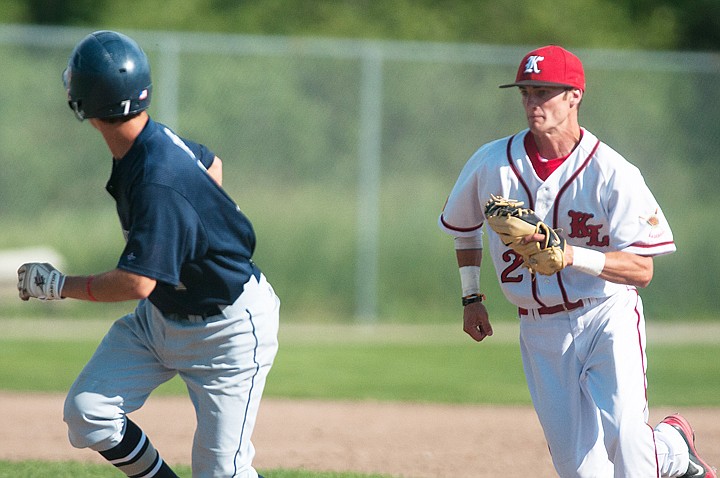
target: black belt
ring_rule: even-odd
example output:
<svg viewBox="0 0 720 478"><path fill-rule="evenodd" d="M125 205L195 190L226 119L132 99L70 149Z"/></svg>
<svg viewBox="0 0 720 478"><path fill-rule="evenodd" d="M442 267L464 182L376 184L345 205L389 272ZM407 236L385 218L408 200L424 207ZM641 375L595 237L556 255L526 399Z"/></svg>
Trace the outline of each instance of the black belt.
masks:
<svg viewBox="0 0 720 478"><path fill-rule="evenodd" d="M224 307L221 310L220 306L214 305L216 306L211 306L203 312L195 313L163 313L168 319L178 321L204 320L210 317L221 314ZM251 276L256 278L258 282L260 281L262 272L253 261L249 261L252 267Z"/></svg>
<svg viewBox="0 0 720 478"><path fill-rule="evenodd" d="M535 309L540 315L548 315L555 314L560 312L573 310L581 307L584 305L582 300L579 300L573 303L565 303L552 306L546 306ZM528 315L529 313L528 309L522 308L518 308L519 315Z"/></svg>
<svg viewBox="0 0 720 478"><path fill-rule="evenodd" d="M222 309L218 306L210 306L205 312L197 313L165 313L163 314L167 319L175 321L183 321L204 320L208 318L222 313Z"/></svg>

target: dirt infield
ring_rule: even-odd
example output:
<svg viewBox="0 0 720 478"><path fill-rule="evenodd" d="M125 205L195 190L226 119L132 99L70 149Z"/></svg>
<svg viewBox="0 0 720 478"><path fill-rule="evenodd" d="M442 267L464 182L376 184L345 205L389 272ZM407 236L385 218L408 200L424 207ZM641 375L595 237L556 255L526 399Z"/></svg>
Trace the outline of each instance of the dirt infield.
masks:
<svg viewBox="0 0 720 478"><path fill-rule="evenodd" d="M537 419L530 408L517 407L455 406L426 404L273 400L267 398L262 405L254 440L257 449L256 466L261 469L294 468L322 471L351 471L388 474L400 477L418 478L514 476L555 477ZM67 443L66 430L61 418L63 396L58 394L20 394L0 392L0 459L20 460L33 459L101 462L97 454L91 451L74 449ZM188 464L194 424L194 416L189 400L181 397L164 398L152 397L144 407L132 416L146 431L168 462ZM651 412L651 421L655 423L668 413L680 411L694 424L698 438L697 446L707 460L716 465L720 464L720 409L658 409Z"/></svg>

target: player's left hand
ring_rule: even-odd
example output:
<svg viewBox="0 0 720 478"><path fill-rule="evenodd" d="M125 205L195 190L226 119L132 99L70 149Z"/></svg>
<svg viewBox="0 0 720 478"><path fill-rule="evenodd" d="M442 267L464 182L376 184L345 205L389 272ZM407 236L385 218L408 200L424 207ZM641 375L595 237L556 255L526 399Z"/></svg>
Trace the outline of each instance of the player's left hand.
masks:
<svg viewBox="0 0 720 478"><path fill-rule="evenodd" d="M493 330L489 320L489 316L486 307L480 302L475 302L464 307L463 318L463 330L476 341L479 342L489 336L493 336Z"/></svg>
<svg viewBox="0 0 720 478"><path fill-rule="evenodd" d="M65 280L65 275L48 263L25 263L18 270L18 282L17 286L20 299L26 301L33 297L43 300L56 300L63 299L62 294L62 290Z"/></svg>

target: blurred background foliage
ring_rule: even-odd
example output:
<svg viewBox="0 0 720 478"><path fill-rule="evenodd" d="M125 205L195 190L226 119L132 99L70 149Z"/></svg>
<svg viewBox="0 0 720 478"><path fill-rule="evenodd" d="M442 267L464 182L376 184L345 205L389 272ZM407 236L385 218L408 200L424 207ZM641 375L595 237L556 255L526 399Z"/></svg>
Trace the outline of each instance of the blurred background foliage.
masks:
<svg viewBox="0 0 720 478"><path fill-rule="evenodd" d="M713 0L510 0L500 2L493 0L138 0L4 0L0 16L0 23L24 23L48 25L104 25L108 28L220 32L271 35L310 36L504 44L542 44L556 42L578 47L677 50L720 50L720 2Z"/></svg>

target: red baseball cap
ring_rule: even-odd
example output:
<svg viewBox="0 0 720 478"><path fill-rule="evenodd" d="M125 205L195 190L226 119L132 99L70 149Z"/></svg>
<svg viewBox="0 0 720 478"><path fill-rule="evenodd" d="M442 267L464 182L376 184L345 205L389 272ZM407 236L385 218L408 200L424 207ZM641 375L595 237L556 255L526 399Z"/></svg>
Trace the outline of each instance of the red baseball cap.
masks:
<svg viewBox="0 0 720 478"><path fill-rule="evenodd" d="M554 45L549 45L532 51L525 55L518 69L515 82L508 84L500 85L500 89L515 86L550 86L575 88L585 91L585 78L582 64L578 57L561 47Z"/></svg>

